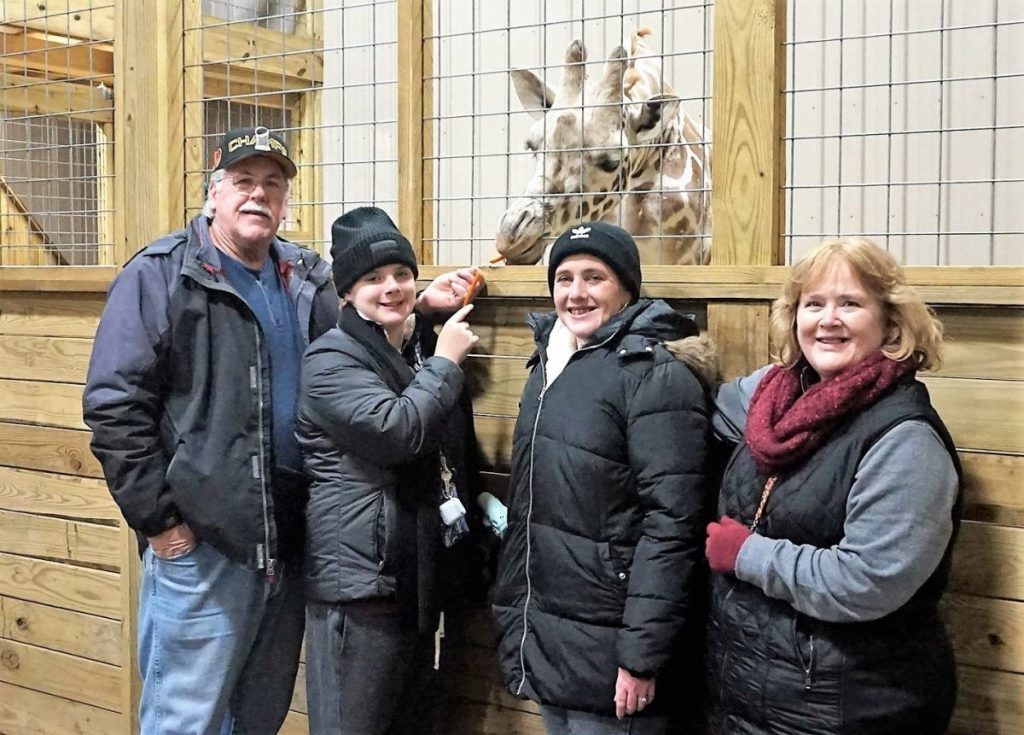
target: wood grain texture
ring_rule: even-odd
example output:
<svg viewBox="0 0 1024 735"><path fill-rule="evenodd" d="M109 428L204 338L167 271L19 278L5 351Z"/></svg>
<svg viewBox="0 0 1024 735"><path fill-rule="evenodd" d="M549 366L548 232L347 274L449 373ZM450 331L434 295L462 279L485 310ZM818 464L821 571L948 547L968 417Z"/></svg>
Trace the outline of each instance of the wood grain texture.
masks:
<svg viewBox="0 0 1024 735"><path fill-rule="evenodd" d="M746 375L769 362L769 309L767 305L757 304L729 304L715 303L708 305L708 336L715 341L719 358L719 371L723 381Z"/></svg>
<svg viewBox="0 0 1024 735"><path fill-rule="evenodd" d="M941 603L941 610L954 644L958 663L1022 674L1024 670L1024 603L1020 602L952 593L945 595Z"/></svg>
<svg viewBox="0 0 1024 735"><path fill-rule="evenodd" d="M781 142L785 133L785 99L783 95L786 65L785 48L786 4L769 0L721 0L716 2L714 31L715 69L713 97L715 140L712 163L714 174L712 201L714 216L712 263L716 265L772 265L782 262L783 196L785 149Z"/></svg>
<svg viewBox="0 0 1024 735"><path fill-rule="evenodd" d="M976 309L940 309L938 315L944 326L946 338L943 345L944 363L938 375L943 377L984 378L1008 380L1024 380L1024 310L974 308Z"/></svg>
<svg viewBox="0 0 1024 735"><path fill-rule="evenodd" d="M87 427L82 417L82 386L76 384L39 382L24 380L12 380L0 378L0 421L85 430Z"/></svg>
<svg viewBox="0 0 1024 735"><path fill-rule="evenodd" d="M113 665L121 665L121 626L118 621L0 595L0 637L19 642Z"/></svg>
<svg viewBox="0 0 1024 735"><path fill-rule="evenodd" d="M959 455L965 476L963 514L966 519L1024 528L1024 456L993 454L960 451Z"/></svg>
<svg viewBox="0 0 1024 735"><path fill-rule="evenodd" d="M959 687L957 704L948 735L1024 735L1024 676L1016 674L963 665L958 668Z"/></svg>
<svg viewBox="0 0 1024 735"><path fill-rule="evenodd" d="M6 735L112 735L120 732L121 716L116 713L49 694L14 686L0 681L0 731Z"/></svg>
<svg viewBox="0 0 1024 735"><path fill-rule="evenodd" d="M1019 601L1024 601L1024 529L1004 527L964 520L954 548L949 590L953 592Z"/></svg>
<svg viewBox="0 0 1024 735"><path fill-rule="evenodd" d="M0 335L0 378L84 384L92 347L92 340L73 338Z"/></svg>
<svg viewBox="0 0 1024 735"><path fill-rule="evenodd" d="M101 467L89 450L90 432L56 428L21 425L0 422L0 466L59 473L98 478L102 477Z"/></svg>
<svg viewBox="0 0 1024 735"><path fill-rule="evenodd" d="M0 552L102 567L115 571L120 566L119 533L117 528L30 514L0 510Z"/></svg>
<svg viewBox="0 0 1024 735"><path fill-rule="evenodd" d="M923 376L922 380L928 387L933 404L947 426L958 449L1005 452L1024 455L1024 382L951 378Z"/></svg>
<svg viewBox="0 0 1024 735"><path fill-rule="evenodd" d="M102 708L115 712L119 711L120 689L120 667L93 661L0 638L0 681Z"/></svg>
<svg viewBox="0 0 1024 735"><path fill-rule="evenodd" d="M0 509L56 516L79 520L87 520L116 523L121 517L119 510L111 497L103 480L0 467Z"/></svg>
<svg viewBox="0 0 1024 735"><path fill-rule="evenodd" d="M128 613L121 605L119 575L105 571L0 553L0 595L11 597L118 620Z"/></svg>

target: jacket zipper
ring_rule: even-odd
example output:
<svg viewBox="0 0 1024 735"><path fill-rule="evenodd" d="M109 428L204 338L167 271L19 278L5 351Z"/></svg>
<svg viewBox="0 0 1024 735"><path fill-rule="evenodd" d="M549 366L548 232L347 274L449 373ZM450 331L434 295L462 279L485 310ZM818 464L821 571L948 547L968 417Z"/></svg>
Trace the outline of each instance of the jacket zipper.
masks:
<svg viewBox="0 0 1024 735"><path fill-rule="evenodd" d="M804 665L804 687L805 691L811 691L813 688L813 676L815 653L815 638L813 634L809 634L808 638L809 644L809 652L808 661Z"/></svg>
<svg viewBox="0 0 1024 735"><path fill-rule="evenodd" d="M526 679L525 655L524 651L528 628L528 609L532 594L532 584L530 572L531 542L530 524L532 515L533 497L533 487L535 452L535 440L547 387L546 369L542 358L540 363L542 386L538 401L538 405L531 433L529 476L528 488L529 490L527 516L525 521L526 547L525 573L527 589L523 612L523 629L519 649L519 661L522 674L520 681L516 689L516 695L520 696Z"/></svg>
<svg viewBox="0 0 1024 735"><path fill-rule="evenodd" d="M532 515L535 448L535 440L544 400L548 387L546 374L545 357L542 351L538 362L541 371L542 383L542 388L538 398L538 405L531 433L527 514L525 522L526 544L525 576L527 589L522 616L523 628L519 649L519 660L521 673L521 678L516 688L516 695L520 696L526 680L525 653L525 645L528 629L528 609L532 594L532 583L530 573L531 543L530 524ZM577 350L569 359L569 363L579 354L585 351L591 351L606 344L615 337L616 331L600 343Z"/></svg>
<svg viewBox="0 0 1024 735"><path fill-rule="evenodd" d="M266 482L266 473L264 411L264 399L262 377L262 339L258 323L253 322L256 344L256 383L258 410L258 435L259 445L258 466L253 466L253 472L260 483L265 538L263 548L257 548L257 558L258 568L265 569L268 577L272 578L275 573L275 566L276 560L270 557L270 541L269 512Z"/></svg>

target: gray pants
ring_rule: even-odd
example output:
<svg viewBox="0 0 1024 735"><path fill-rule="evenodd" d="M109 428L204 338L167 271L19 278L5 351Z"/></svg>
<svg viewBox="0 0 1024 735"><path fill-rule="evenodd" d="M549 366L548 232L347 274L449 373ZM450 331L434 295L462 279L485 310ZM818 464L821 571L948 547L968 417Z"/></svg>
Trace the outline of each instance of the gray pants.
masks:
<svg viewBox="0 0 1024 735"><path fill-rule="evenodd" d="M603 716L580 711L563 709L542 704L540 709L548 735L660 735L665 732L668 718L644 716L618 719L613 715Z"/></svg>
<svg viewBox="0 0 1024 735"><path fill-rule="evenodd" d="M429 701L433 637L403 627L394 601L371 600L363 602L333 604L308 601L306 613L306 643L307 657L306 680L310 735L391 735L427 732L424 726L424 702Z"/></svg>

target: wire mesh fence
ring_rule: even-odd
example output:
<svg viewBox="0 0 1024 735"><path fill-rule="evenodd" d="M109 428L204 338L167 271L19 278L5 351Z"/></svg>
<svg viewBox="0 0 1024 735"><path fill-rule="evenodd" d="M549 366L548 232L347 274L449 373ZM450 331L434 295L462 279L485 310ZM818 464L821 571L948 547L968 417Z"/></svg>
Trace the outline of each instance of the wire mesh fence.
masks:
<svg viewBox="0 0 1024 735"><path fill-rule="evenodd" d="M791 261L821 239L843 234L868 234L908 265L1024 265L1024 250L1018 245L1024 228L1024 103L1024 4L1018 2L930 0L911 0L825 3L789 0L787 179L787 260Z"/></svg>
<svg viewBox="0 0 1024 735"><path fill-rule="evenodd" d="M3 0L0 21L0 72L4 77L0 98L0 265L89 265L111 262L113 242L113 150L114 140L112 88L113 80L113 3L109 0L80 0L72 6L15 0Z"/></svg>
<svg viewBox="0 0 1024 735"><path fill-rule="evenodd" d="M476 0L434 2L434 31L429 40L436 57L433 85L433 201L436 229L432 245L437 263L483 262L500 253L513 263L538 262L546 246L571 223L600 217L618 222L635 234L646 262L702 262L710 245L710 114L712 13L710 2L599 1L492 3Z"/></svg>

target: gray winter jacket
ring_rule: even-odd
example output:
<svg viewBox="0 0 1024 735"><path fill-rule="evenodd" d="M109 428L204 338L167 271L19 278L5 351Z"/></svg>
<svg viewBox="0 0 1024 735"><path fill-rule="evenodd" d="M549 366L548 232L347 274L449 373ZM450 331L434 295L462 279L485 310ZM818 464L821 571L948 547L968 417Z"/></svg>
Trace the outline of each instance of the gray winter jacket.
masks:
<svg viewBox="0 0 1024 735"><path fill-rule="evenodd" d="M297 435L311 482L307 508L306 583L308 597L325 602L341 602L397 596L406 613L419 609L421 625L429 625L433 592L431 588L441 536L440 518L439 441L445 421L456 408L463 383L462 368L444 357L428 357L416 374L375 327L362 320L351 306L343 309L340 328L331 329L308 348L302 364L302 387L297 414Z"/></svg>

